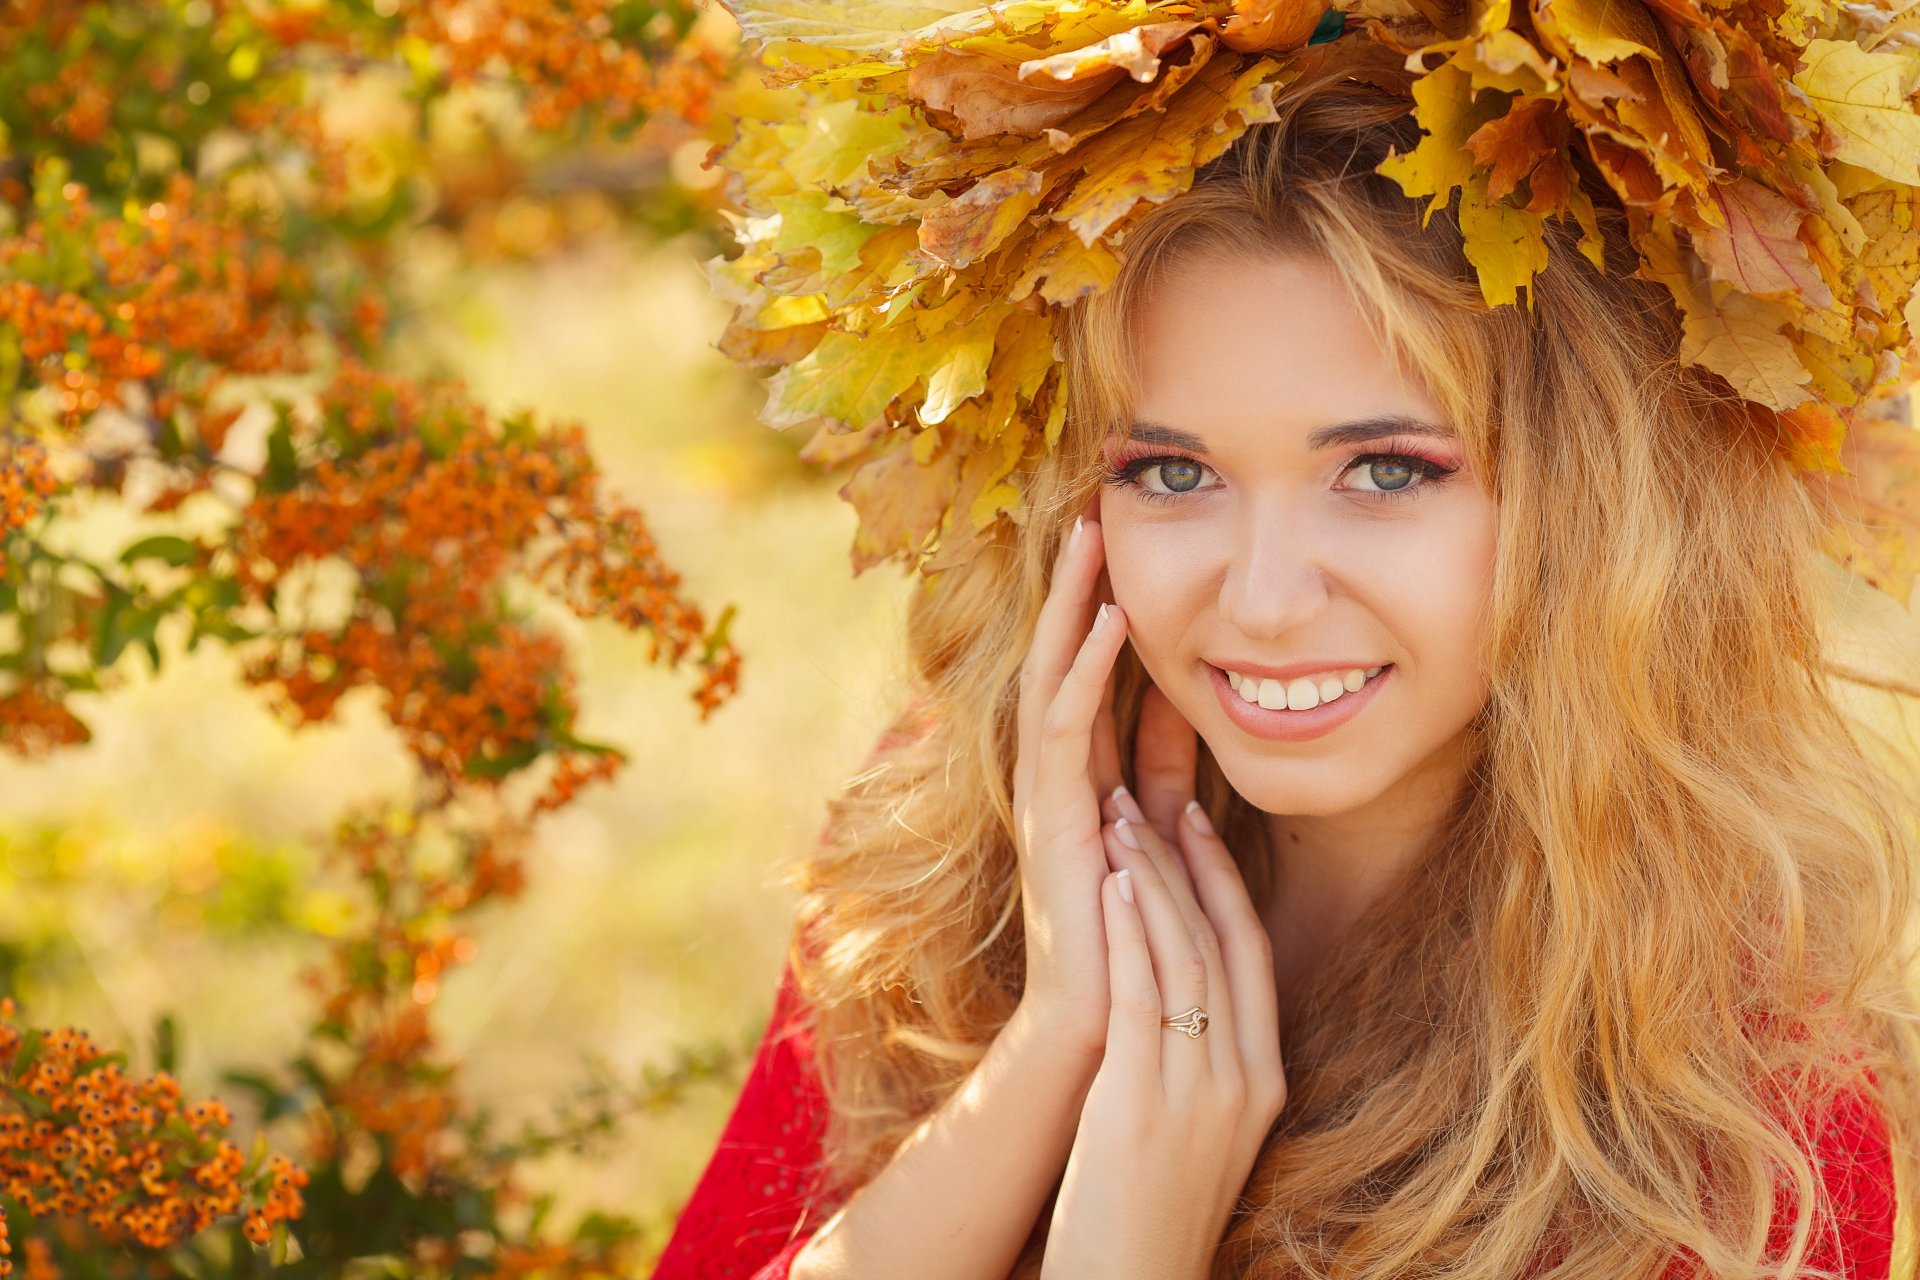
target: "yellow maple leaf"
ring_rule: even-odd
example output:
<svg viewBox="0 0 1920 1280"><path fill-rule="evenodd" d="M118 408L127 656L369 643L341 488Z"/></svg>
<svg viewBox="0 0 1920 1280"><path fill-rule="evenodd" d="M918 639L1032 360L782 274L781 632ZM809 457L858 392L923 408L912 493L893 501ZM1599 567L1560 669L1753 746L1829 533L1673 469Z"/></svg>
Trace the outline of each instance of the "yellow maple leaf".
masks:
<svg viewBox="0 0 1920 1280"><path fill-rule="evenodd" d="M1683 363L1699 364L1721 375L1740 395L1778 410L1793 409L1811 399L1810 375L1783 329L1792 319L1790 310L1783 304L1721 287L1713 289L1707 305L1685 313L1679 357Z"/></svg>
<svg viewBox="0 0 1920 1280"><path fill-rule="evenodd" d="M1806 47L1803 67L1792 75L1792 82L1806 92L1820 116L1832 126L1838 141L1833 154L1842 161L1867 168L1887 178L1907 184L1920 183L1920 119L1911 102L1920 71L1920 51L1867 51L1850 41L1814 39Z"/></svg>
<svg viewBox="0 0 1920 1280"><path fill-rule="evenodd" d="M1196 167L1232 143L1261 112L1261 102L1253 90L1281 69L1264 61L1237 72L1232 62L1210 62L1188 87L1173 96L1163 113L1145 112L1108 129L1073 153L1074 163L1087 171L1053 212L1053 218L1071 226L1085 244L1092 244L1142 201L1164 201L1190 186Z"/></svg>
<svg viewBox="0 0 1920 1280"><path fill-rule="evenodd" d="M1529 283L1549 263L1544 231L1545 215L1516 207L1488 196L1488 175L1482 172L1470 175L1463 184L1459 215L1465 255L1476 269L1484 301L1491 307L1516 302L1519 289L1528 287L1527 304L1530 309L1533 295Z"/></svg>
<svg viewBox="0 0 1920 1280"><path fill-rule="evenodd" d="M1408 197L1431 196L1421 219L1425 225L1434 213L1446 206L1454 190L1466 182L1478 167L1468 146L1468 138L1483 125L1505 112L1507 96L1489 91L1474 98L1466 71L1449 61L1413 82L1414 113L1425 134L1413 151L1391 155L1378 166L1378 172L1395 180Z"/></svg>
<svg viewBox="0 0 1920 1280"><path fill-rule="evenodd" d="M806 249L817 253L821 271L827 275L841 275L859 266L859 250L880 228L865 222L847 206L818 191L807 191L774 198L772 202L780 218L779 232L769 242L774 252L783 255Z"/></svg>
<svg viewBox="0 0 1920 1280"><path fill-rule="evenodd" d="M988 369L995 349L995 337L1006 311L992 307L958 331L943 336L926 355L926 395L918 410L919 421L927 425L942 423L964 401L986 389Z"/></svg>

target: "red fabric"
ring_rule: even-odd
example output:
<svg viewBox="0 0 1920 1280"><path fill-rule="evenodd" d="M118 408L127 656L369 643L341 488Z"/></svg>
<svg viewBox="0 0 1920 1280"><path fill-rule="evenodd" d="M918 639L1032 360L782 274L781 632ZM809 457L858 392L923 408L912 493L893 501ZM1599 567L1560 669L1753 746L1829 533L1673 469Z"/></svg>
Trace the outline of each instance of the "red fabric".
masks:
<svg viewBox="0 0 1920 1280"><path fill-rule="evenodd" d="M803 1003L791 968L784 966L772 1014L742 1090L711 1159L682 1212L653 1274L654 1280L787 1280L790 1264L817 1224L805 1222L808 1196L815 1186L826 1106L814 1071L809 1029L793 1022Z"/></svg>
<svg viewBox="0 0 1920 1280"><path fill-rule="evenodd" d="M710 1162L681 1214L652 1280L787 1280L792 1260L826 1215L808 1213L808 1194L814 1189L825 1113L807 1028L792 1023L803 1004L791 969L784 967L772 1016L743 1089ZM1889 1280L1895 1203L1889 1138L1883 1115L1858 1095L1847 1095L1820 1129L1818 1153L1823 1178L1839 1221L1837 1238L1815 1241L1808 1262L1856 1280ZM1781 1253L1792 1228L1791 1201L1783 1194L1771 1239Z"/></svg>

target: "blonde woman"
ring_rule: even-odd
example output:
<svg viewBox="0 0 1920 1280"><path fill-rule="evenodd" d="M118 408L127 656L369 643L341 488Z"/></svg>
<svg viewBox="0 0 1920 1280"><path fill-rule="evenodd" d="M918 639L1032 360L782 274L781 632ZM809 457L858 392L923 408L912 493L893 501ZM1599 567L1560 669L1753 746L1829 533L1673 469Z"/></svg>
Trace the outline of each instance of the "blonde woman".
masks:
<svg viewBox="0 0 1920 1280"><path fill-rule="evenodd" d="M1766 430L1715 380L1677 362L1678 318L1662 289L1636 276L1620 209L1601 206L1606 271L1558 229L1528 308L1483 308L1450 211L1423 212L1375 167L1420 141L1403 99L1311 74L1280 90L1277 119L1258 127L1130 229L1118 279L1071 310L1063 348L1073 405L1057 448L1021 477L1024 522L914 600L908 627L916 695L794 872L800 911L772 1022L740 1103L657 1271L658 1280L1387 1278L1889 1276L1898 1176L1913 1186L1916 1063L1906 953L1915 905L1916 789L1861 749L1819 671L1817 516Z"/></svg>

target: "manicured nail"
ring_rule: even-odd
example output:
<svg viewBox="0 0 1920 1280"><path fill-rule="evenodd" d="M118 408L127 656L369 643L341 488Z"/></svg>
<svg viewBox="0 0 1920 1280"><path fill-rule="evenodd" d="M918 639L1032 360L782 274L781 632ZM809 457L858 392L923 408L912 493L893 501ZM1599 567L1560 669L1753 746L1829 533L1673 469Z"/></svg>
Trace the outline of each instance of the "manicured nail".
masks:
<svg viewBox="0 0 1920 1280"><path fill-rule="evenodd" d="M1133 822L1145 822L1144 814L1135 801L1126 787L1122 784L1117 786L1110 797L1122 815Z"/></svg>
<svg viewBox="0 0 1920 1280"><path fill-rule="evenodd" d="M1076 547L1082 531L1082 520L1080 516L1076 516L1067 544L1067 551L1070 555Z"/></svg>
<svg viewBox="0 0 1920 1280"><path fill-rule="evenodd" d="M1116 820L1115 827L1115 833L1122 843L1135 850L1142 850L1143 846L1128 819L1123 817Z"/></svg>
<svg viewBox="0 0 1920 1280"><path fill-rule="evenodd" d="M1130 877L1130 871L1125 868L1118 872L1117 885L1121 897L1130 904L1134 902L1134 895Z"/></svg>
<svg viewBox="0 0 1920 1280"><path fill-rule="evenodd" d="M1093 634L1098 634L1103 628L1107 621L1109 610L1107 604L1102 603L1097 612L1092 628Z"/></svg>
<svg viewBox="0 0 1920 1280"><path fill-rule="evenodd" d="M1215 836L1216 833L1205 811L1196 800L1190 800L1187 805L1185 811L1190 821L1197 831L1206 836Z"/></svg>

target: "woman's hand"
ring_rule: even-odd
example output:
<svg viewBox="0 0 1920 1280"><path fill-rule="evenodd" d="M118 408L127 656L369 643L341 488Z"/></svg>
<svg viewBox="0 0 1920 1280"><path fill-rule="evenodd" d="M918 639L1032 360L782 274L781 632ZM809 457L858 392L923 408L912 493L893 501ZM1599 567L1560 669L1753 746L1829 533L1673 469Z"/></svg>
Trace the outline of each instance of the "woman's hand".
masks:
<svg viewBox="0 0 1920 1280"><path fill-rule="evenodd" d="M1099 886L1108 871L1101 833L1100 801L1119 781L1108 681L1127 632L1126 619L1115 604L1095 609L1104 554L1101 524L1084 513L1059 554L1020 677L1013 810L1025 932L1026 972L1022 1011L1086 1060L1089 1076L1099 1060L1107 1034L1108 958L1099 904Z"/></svg>
<svg viewBox="0 0 1920 1280"><path fill-rule="evenodd" d="M1049 1230L1043 1280L1204 1278L1238 1196L1285 1097L1270 942L1235 864L1196 803L1186 806L1175 828L1185 877L1161 872L1176 861L1151 823L1119 819L1101 832L1115 872L1102 880L1099 895L1107 937L1111 996L1105 1055L1087 1097ZM1159 1022L1198 1006L1210 1016L1198 1039ZM1121 881L1130 882L1133 902L1122 895Z"/></svg>

